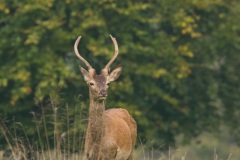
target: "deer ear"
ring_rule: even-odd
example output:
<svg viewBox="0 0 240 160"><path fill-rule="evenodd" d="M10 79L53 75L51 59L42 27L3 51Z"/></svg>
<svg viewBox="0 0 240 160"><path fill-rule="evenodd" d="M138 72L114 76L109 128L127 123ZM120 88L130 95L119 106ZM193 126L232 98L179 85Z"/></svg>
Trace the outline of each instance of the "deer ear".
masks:
<svg viewBox="0 0 240 160"><path fill-rule="evenodd" d="M83 68L84 67L79 66L82 74L84 78L84 79L87 83L90 79L89 72Z"/></svg>
<svg viewBox="0 0 240 160"><path fill-rule="evenodd" d="M111 72L108 76L108 81L110 82L114 81L120 76L122 69L122 65L117 66L112 72L111 70Z"/></svg>

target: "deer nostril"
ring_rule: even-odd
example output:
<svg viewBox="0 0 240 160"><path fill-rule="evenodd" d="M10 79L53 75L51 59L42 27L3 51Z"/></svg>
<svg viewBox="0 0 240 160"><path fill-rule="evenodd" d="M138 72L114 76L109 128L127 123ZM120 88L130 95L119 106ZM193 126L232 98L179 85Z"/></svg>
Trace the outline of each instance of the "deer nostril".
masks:
<svg viewBox="0 0 240 160"><path fill-rule="evenodd" d="M107 93L107 91L103 89L103 90L100 91L100 92L104 97Z"/></svg>

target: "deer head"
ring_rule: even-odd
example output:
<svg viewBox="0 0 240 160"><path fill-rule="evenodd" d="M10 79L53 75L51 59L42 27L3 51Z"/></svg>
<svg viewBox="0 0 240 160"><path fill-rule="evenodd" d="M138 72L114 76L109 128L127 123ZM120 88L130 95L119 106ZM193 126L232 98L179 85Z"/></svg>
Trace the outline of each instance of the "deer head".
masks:
<svg viewBox="0 0 240 160"><path fill-rule="evenodd" d="M87 66L88 70L87 70L80 66L81 73L83 74L84 79L88 85L89 87L90 93L93 97L95 100L105 100L107 97L109 83L115 80L120 76L122 68L122 65L117 66L113 71L109 72L110 70L110 66L114 61L116 58L118 54L118 45L116 39L114 38L110 35L111 38L114 44L115 49L115 53L111 60L108 62L106 66L102 69L100 74L98 75L95 70L79 53L77 47L81 38L81 36L78 37L76 41L74 46L74 50L76 55L79 59L81 61Z"/></svg>

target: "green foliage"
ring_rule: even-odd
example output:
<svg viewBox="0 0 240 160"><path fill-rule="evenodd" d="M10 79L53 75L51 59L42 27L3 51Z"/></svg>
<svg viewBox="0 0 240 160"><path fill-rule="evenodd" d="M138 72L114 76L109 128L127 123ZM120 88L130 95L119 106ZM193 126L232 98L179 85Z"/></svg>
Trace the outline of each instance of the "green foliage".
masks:
<svg viewBox="0 0 240 160"><path fill-rule="evenodd" d="M79 48L84 57L98 70L105 65L113 53L113 46L108 35L111 34L116 37L119 45L120 53L115 64L122 63L124 67L120 80L110 85L111 91L108 103L109 107L118 107L127 108L136 120L138 124L138 132L140 137L152 140L156 143L169 145L174 142L175 135L184 134L187 141L205 131L214 131L222 123L232 126L234 132L239 125L239 74L236 70L240 66L239 46L240 38L239 33L240 29L239 14L240 3L236 0L227 1L219 0L210 1L204 0L178 1L174 0L138 1L91 0L87 1L68 0L64 1L41 0L31 1L13 1L1 0L0 5L0 24L1 28L0 51L0 62L1 66L0 75L0 106L1 116L14 116L23 121L29 122L30 116L29 112L38 110L33 99L44 100L49 94L59 100L64 99L70 106L75 104L77 95L82 95L81 100L87 103L88 99L87 88L78 70L78 61L73 52L73 44L78 35L83 36ZM236 138L239 135L235 131Z"/></svg>

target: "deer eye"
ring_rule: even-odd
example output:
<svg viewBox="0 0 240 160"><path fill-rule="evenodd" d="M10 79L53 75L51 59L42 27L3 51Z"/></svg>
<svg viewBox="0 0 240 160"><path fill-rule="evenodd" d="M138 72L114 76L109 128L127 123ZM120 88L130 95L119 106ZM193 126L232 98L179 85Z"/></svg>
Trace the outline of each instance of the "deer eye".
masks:
<svg viewBox="0 0 240 160"><path fill-rule="evenodd" d="M92 86L95 84L92 82L89 83L91 87Z"/></svg>
<svg viewBox="0 0 240 160"><path fill-rule="evenodd" d="M111 84L109 83L109 82L105 84L107 85Z"/></svg>

